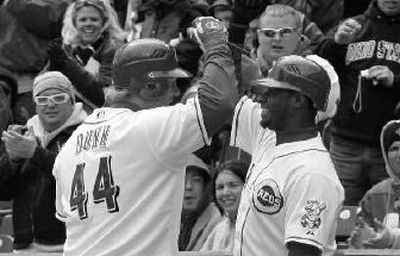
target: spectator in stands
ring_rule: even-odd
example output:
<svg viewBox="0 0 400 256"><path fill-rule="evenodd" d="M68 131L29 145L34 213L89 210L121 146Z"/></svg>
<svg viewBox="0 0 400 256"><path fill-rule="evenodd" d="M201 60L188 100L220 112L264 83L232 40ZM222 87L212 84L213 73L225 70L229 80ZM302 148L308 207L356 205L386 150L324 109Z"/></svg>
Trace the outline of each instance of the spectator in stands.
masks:
<svg viewBox="0 0 400 256"><path fill-rule="evenodd" d="M292 54L303 55L311 54L310 45L311 42L309 38L313 38L315 32L315 36L322 35L318 28L313 29L312 35L308 37L303 34L303 23L302 16L293 8L287 5L275 4L268 6L259 18L259 25L257 29L257 40L255 43L260 68L263 73L267 72L271 66L273 61L280 57Z"/></svg>
<svg viewBox="0 0 400 256"><path fill-rule="evenodd" d="M210 7L209 11L211 15L220 20L224 22L222 23L229 29L233 14L233 5L232 0L216 0Z"/></svg>
<svg viewBox="0 0 400 256"><path fill-rule="evenodd" d="M27 120L35 114L34 105L32 99L32 85L34 77L45 67L47 59L47 46L50 41L61 36L62 18L67 7L73 0L50 0L42 1L20 0L14 0L12 1L5 1L0 7L0 49L0 78L3 82L2 88L5 89L5 95L0 96L0 101L6 109L7 113L12 108L12 118L14 123L25 124ZM1 112L2 121L8 121L10 116ZM12 98L12 105L8 103L10 95L14 95ZM4 83L4 78L9 81L6 86Z"/></svg>
<svg viewBox="0 0 400 256"><path fill-rule="evenodd" d="M371 248L393 248L400 249L400 231L399 227L400 201L400 121L390 121L383 127L380 139L383 158L384 158L387 172L390 177L377 184L367 191L360 204L361 208L360 216L362 217L361 221L369 227L373 227L378 234L375 238L371 238L365 241L358 241L362 238L363 227L358 227L354 230L350 239L351 245L357 247L361 242L361 246Z"/></svg>
<svg viewBox="0 0 400 256"><path fill-rule="evenodd" d="M33 94L37 114L29 120L25 126L15 125L2 133L2 140L5 145L7 154L0 159L0 200L13 200L14 250L24 252L62 252L65 237L65 225L55 218L55 181L52 175L52 169L57 153L75 129L84 119L87 115L82 109L82 103L75 103L75 97L72 91L72 84L61 72L47 72L35 78L33 86Z"/></svg>
<svg viewBox="0 0 400 256"><path fill-rule="evenodd" d="M302 55L307 55L312 53L311 49L314 49L315 45L320 43L323 38L323 34L314 23L309 23L305 16L288 5L274 4L267 6L259 17L253 32L253 39L251 53L251 57L257 61L261 73L265 74L271 67L273 61L282 56L293 54ZM231 42L240 46L244 43L244 32L243 28L247 26L246 21L256 18L258 13L253 13L253 6L242 6L247 1L239 0L234 2L234 16L229 35ZM249 60L249 56L243 55L241 51L239 56L234 50L234 56L236 65L236 74L240 84L240 88L245 87L241 90L246 91L250 81L254 80L259 76L259 72L255 72L253 61Z"/></svg>
<svg viewBox="0 0 400 256"><path fill-rule="evenodd" d="M345 205L357 205L367 190L373 185L387 178L384 163L379 144L379 134L384 124L389 120L395 119L395 109L400 99L400 61L396 52L400 41L400 35L392 32L400 30L400 1L373 0L364 14L348 19L341 24L333 38L328 38L321 46L319 54L330 61L335 68L340 78L342 100L331 126L331 139L330 148L331 156L346 193Z"/></svg>
<svg viewBox="0 0 400 256"><path fill-rule="evenodd" d="M290 6L277 4L268 5L259 18L257 30L257 37L254 43L259 68L262 74L266 75L272 64L275 60L283 56L294 54L304 56L312 54L310 47L310 40L302 33L304 24L303 16L297 11ZM322 59L321 65L328 69L332 84L331 97L338 101L340 98L340 90L336 73L333 69L330 64ZM247 81L246 88L250 81L256 79L258 74L254 71L253 64L247 60L251 65L242 65L243 75L243 81ZM330 104L329 107L333 107L325 112L330 113L321 119L317 114L317 123L323 120L327 120L334 116L337 108L337 104ZM244 55L242 63L247 59ZM316 33L321 35L321 31Z"/></svg>
<svg viewBox="0 0 400 256"><path fill-rule="evenodd" d="M324 34L328 33L332 29L343 19L343 0L326 0L322 1L318 0L270 0L274 3L276 3L288 5L303 13L307 18L313 22L315 22Z"/></svg>
<svg viewBox="0 0 400 256"><path fill-rule="evenodd" d="M17 87L17 82L13 74L6 69L5 69L0 66L0 117L1 115L0 124L0 131L4 131L8 125L12 123L13 118L12 111L12 106L16 99ZM1 156L1 150L0 153Z"/></svg>
<svg viewBox="0 0 400 256"><path fill-rule="evenodd" d="M310 21L303 13L293 8L281 7L288 5L280 4L272 4L271 1L260 0L256 1L240 0L234 1L233 16L230 28L230 42L240 45L243 45L245 39L245 35L249 28L249 24L254 24L255 29L258 29L261 24L262 20L266 15L266 6L270 9L267 11L276 13L280 8L281 15L286 12L285 16L298 16L294 18L298 20L297 29L298 34L301 34L309 39L310 49L314 50L323 39L323 34L319 29L315 23ZM253 42L256 49L258 45L258 39ZM255 20L259 22L254 22Z"/></svg>
<svg viewBox="0 0 400 256"><path fill-rule="evenodd" d="M210 167L208 166L199 158L196 155L192 154L188 161L186 169L185 187L181 220L181 225L178 243L180 251L199 251L216 224L220 222L222 218L219 210L215 204L211 202L212 196L212 175Z"/></svg>
<svg viewBox="0 0 400 256"><path fill-rule="evenodd" d="M78 0L69 6L64 17L64 24L62 30L62 43L59 39L54 41L49 45L50 70L56 70L61 72L69 78L80 94L86 98L85 102L93 108L103 105L104 99L103 88L111 84L111 73L113 57L117 49L123 44L125 35L118 23L117 17L115 12L110 5L108 1L102 0Z"/></svg>
<svg viewBox="0 0 400 256"><path fill-rule="evenodd" d="M372 0L342 0L344 1L343 6L344 4L343 10L343 14L344 18L352 17L363 13L367 8L371 1Z"/></svg>
<svg viewBox="0 0 400 256"><path fill-rule="evenodd" d="M229 160L221 165L215 179L215 197L217 204L224 214L223 219L220 223L218 223L208 237L201 250L204 251L223 251L232 252L233 248L235 229L236 218L241 196L242 189L246 178L247 167L241 160Z"/></svg>
<svg viewBox="0 0 400 256"><path fill-rule="evenodd" d="M201 16L206 16L208 13L208 3L204 0L143 0L141 5L138 8L139 14L139 18L138 22L142 22L142 29L140 38L157 38L167 43L178 37L181 31L182 23L186 23L187 15L191 16L191 12L194 10L201 12ZM192 17L189 17L191 22Z"/></svg>

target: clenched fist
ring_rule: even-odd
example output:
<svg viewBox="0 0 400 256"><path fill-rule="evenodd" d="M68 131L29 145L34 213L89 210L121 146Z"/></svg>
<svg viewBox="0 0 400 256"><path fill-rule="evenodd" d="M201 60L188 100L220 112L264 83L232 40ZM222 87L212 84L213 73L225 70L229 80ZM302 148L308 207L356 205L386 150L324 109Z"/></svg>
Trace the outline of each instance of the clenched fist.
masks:
<svg viewBox="0 0 400 256"><path fill-rule="evenodd" d="M188 34L190 38L198 43L201 49L205 52L207 52L213 48L213 47L227 43L227 37L228 35L226 27L224 26L222 22L212 17L207 16L205 17L200 17L196 18L193 22L193 26L187 29Z"/></svg>
<svg viewBox="0 0 400 256"><path fill-rule="evenodd" d="M337 31L334 36L334 39L337 44L348 44L352 42L354 42L358 35L358 34L362 28L362 26L355 20L350 18L346 20L339 26Z"/></svg>
<svg viewBox="0 0 400 256"><path fill-rule="evenodd" d="M368 69L364 78L368 79L372 79L374 85L382 85L389 88L393 86L394 80L394 74L387 66L379 65L375 65Z"/></svg>

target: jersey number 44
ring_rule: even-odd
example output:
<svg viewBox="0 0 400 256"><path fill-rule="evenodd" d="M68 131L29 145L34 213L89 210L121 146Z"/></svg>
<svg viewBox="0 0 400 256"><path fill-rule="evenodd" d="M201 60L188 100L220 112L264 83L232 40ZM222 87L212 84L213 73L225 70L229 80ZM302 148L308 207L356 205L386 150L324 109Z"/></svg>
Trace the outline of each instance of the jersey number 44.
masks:
<svg viewBox="0 0 400 256"><path fill-rule="evenodd" d="M98 204L104 202L105 202L108 212L112 213L119 211L117 200L119 192L119 186L114 184L112 172L111 167L111 156L108 156L100 158L99 168L97 173L96 178L92 192L93 199L94 203ZM88 197L88 192L86 191L84 179L84 171L86 164L82 163L77 165L75 171L74 176L71 187L70 200L69 199L70 207L71 211L78 211L78 214L81 220L88 217L87 207Z"/></svg>

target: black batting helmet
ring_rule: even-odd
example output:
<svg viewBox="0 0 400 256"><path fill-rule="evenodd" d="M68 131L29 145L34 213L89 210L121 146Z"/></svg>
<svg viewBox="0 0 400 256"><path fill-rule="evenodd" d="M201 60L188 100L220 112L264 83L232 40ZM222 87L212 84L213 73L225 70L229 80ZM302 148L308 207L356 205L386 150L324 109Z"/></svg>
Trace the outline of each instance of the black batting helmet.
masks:
<svg viewBox="0 0 400 256"><path fill-rule="evenodd" d="M145 82L162 78L187 78L191 76L190 73L178 67L178 63L175 50L169 45L158 39L148 38L150 39L139 39L123 45L114 55L112 76L114 85L120 87L129 87L131 86L140 88ZM132 83L132 79L137 82Z"/></svg>

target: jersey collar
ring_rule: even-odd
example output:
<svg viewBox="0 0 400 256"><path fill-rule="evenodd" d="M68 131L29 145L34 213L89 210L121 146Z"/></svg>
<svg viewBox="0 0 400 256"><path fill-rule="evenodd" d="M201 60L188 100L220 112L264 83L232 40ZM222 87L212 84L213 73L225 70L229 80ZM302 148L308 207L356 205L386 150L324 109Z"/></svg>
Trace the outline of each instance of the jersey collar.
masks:
<svg viewBox="0 0 400 256"><path fill-rule="evenodd" d="M318 131L316 127L306 127L308 128L303 128L292 130L284 131L277 133L276 134L276 145L281 145L279 144L294 142L298 141L307 140L315 137L318 135Z"/></svg>

